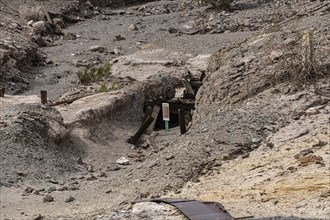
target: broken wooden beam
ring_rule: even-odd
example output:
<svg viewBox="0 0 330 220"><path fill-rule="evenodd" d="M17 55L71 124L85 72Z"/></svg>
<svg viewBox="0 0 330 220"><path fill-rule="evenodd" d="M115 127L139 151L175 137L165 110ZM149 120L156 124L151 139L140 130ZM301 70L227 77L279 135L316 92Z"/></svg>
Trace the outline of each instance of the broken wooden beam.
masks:
<svg viewBox="0 0 330 220"><path fill-rule="evenodd" d="M152 133L152 131L153 131L158 117L160 110L160 106L156 106L158 105L154 106L153 111L151 115L154 119L153 121L148 128L146 132L148 134Z"/></svg>
<svg viewBox="0 0 330 220"><path fill-rule="evenodd" d="M178 109L178 115L180 127L180 133L182 134L186 133L187 129L186 130L186 126L185 115L184 117L185 113L183 109Z"/></svg>
<svg viewBox="0 0 330 220"><path fill-rule="evenodd" d="M129 137L128 143L135 145L136 145L139 140L145 131L153 121L155 119L150 115L149 115L139 129L136 133L135 135L130 138Z"/></svg>
<svg viewBox="0 0 330 220"><path fill-rule="evenodd" d="M43 90L40 91L41 97L41 104L47 104L47 91Z"/></svg>
<svg viewBox="0 0 330 220"><path fill-rule="evenodd" d="M143 120L142 119L141 125L142 127L142 125L147 118L148 116L152 114L153 108L150 106L146 106L145 108Z"/></svg>
<svg viewBox="0 0 330 220"><path fill-rule="evenodd" d="M197 81L193 80L195 81L191 80L190 83L193 89L199 89L203 84L203 82L199 81L195 80Z"/></svg>

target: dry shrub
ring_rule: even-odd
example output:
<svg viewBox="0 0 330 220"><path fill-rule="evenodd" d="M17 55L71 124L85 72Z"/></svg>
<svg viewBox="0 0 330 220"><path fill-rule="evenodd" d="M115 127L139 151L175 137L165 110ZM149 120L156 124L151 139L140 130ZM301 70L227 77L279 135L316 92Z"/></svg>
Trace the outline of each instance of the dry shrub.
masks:
<svg viewBox="0 0 330 220"><path fill-rule="evenodd" d="M21 18L27 21L34 20L32 21L36 21L43 20L45 16L44 12L41 6L33 6L23 5L19 7L19 14Z"/></svg>
<svg viewBox="0 0 330 220"><path fill-rule="evenodd" d="M325 76L325 72L323 66L316 60L315 55L314 41L313 37L313 33L309 32L303 32L300 45L287 46L286 50L290 51L285 57L282 64L282 67L275 76L275 81L280 82L286 82L290 81L296 84L305 84L314 83L316 80Z"/></svg>

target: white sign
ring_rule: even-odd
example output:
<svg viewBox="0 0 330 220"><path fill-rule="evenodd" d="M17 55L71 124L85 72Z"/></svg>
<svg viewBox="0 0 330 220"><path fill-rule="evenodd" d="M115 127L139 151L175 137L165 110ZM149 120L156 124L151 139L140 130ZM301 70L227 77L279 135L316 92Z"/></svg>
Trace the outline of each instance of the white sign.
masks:
<svg viewBox="0 0 330 220"><path fill-rule="evenodd" d="M162 103L162 107L163 119L165 121L170 121L170 114L169 103Z"/></svg>

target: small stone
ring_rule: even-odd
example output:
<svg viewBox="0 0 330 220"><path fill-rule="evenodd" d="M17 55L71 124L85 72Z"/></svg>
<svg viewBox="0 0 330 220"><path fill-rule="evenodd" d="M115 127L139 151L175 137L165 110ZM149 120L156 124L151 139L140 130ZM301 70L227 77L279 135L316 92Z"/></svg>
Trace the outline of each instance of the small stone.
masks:
<svg viewBox="0 0 330 220"><path fill-rule="evenodd" d="M87 176L86 179L88 181L92 181L98 179L93 175L91 174Z"/></svg>
<svg viewBox="0 0 330 220"><path fill-rule="evenodd" d="M49 179L49 182L55 184L59 184L59 182L57 180L53 179Z"/></svg>
<svg viewBox="0 0 330 220"><path fill-rule="evenodd" d="M100 45L96 45L89 48L89 50L93 52L100 52L101 53L105 51L105 47L104 47Z"/></svg>
<svg viewBox="0 0 330 220"><path fill-rule="evenodd" d="M89 173L90 172L94 172L94 169L92 164L90 164L87 169Z"/></svg>
<svg viewBox="0 0 330 220"><path fill-rule="evenodd" d="M43 34L43 33L47 32L47 23L44 21L39 21L32 24L33 29L34 27L34 32L39 34Z"/></svg>
<svg viewBox="0 0 330 220"><path fill-rule="evenodd" d="M27 187L27 189L26 187L22 194L22 196L26 196L32 193L35 189L31 187Z"/></svg>
<svg viewBox="0 0 330 220"><path fill-rule="evenodd" d="M119 41L126 40L126 38L120 35L116 35L114 39L114 41Z"/></svg>
<svg viewBox="0 0 330 220"><path fill-rule="evenodd" d="M320 140L317 142L318 143L312 145L312 147L320 147L324 146L328 144L328 142Z"/></svg>
<svg viewBox="0 0 330 220"><path fill-rule="evenodd" d="M64 27L64 23L63 19L59 18L54 18L53 21L54 24L57 25L62 28Z"/></svg>
<svg viewBox="0 0 330 220"><path fill-rule="evenodd" d="M272 51L270 54L269 58L273 61L277 61L278 60L283 56L283 52L279 51Z"/></svg>
<svg viewBox="0 0 330 220"><path fill-rule="evenodd" d="M46 191L48 192L52 192L56 191L56 187L52 186L53 187L49 187Z"/></svg>
<svg viewBox="0 0 330 220"><path fill-rule="evenodd" d="M104 172L99 172L97 176L100 177L107 177L106 173Z"/></svg>
<svg viewBox="0 0 330 220"><path fill-rule="evenodd" d="M54 200L54 199L51 195L47 195L41 200L45 203L53 202Z"/></svg>
<svg viewBox="0 0 330 220"><path fill-rule="evenodd" d="M120 170L120 167L116 164L112 164L112 165L107 167L107 170L111 171L115 171Z"/></svg>
<svg viewBox="0 0 330 220"><path fill-rule="evenodd" d="M118 54L120 54L121 50L121 49L117 47L113 49L113 53L117 55Z"/></svg>
<svg viewBox="0 0 330 220"><path fill-rule="evenodd" d="M172 34L178 33L179 31L179 29L173 28L172 27L168 29L168 32Z"/></svg>
<svg viewBox="0 0 330 220"><path fill-rule="evenodd" d="M166 160L170 160L175 158L175 156L173 155L169 155L165 157Z"/></svg>
<svg viewBox="0 0 330 220"><path fill-rule="evenodd" d="M133 31L138 30L137 26L135 24L131 24L128 28L129 31Z"/></svg>
<svg viewBox="0 0 330 220"><path fill-rule="evenodd" d="M77 160L77 163L81 165L83 165L83 162L81 157L80 156Z"/></svg>
<svg viewBox="0 0 330 220"><path fill-rule="evenodd" d="M65 198L65 203L69 203L74 201L76 199L72 196L69 196L66 200Z"/></svg>
<svg viewBox="0 0 330 220"><path fill-rule="evenodd" d="M308 109L307 109L305 113L307 114L305 115L309 115L309 116L318 114L319 112L320 111L316 108L310 108Z"/></svg>
<svg viewBox="0 0 330 220"><path fill-rule="evenodd" d="M27 26L31 26L31 28L34 22L33 20L29 20L31 21L27 22Z"/></svg>
<svg viewBox="0 0 330 220"><path fill-rule="evenodd" d="M123 157L119 158L116 162L117 164L124 165L129 165L130 162L129 161L126 157Z"/></svg>
<svg viewBox="0 0 330 220"><path fill-rule="evenodd" d="M44 218L40 213L39 215L33 218L33 220L40 220L44 219Z"/></svg>
<svg viewBox="0 0 330 220"><path fill-rule="evenodd" d="M18 176L27 176L27 172L23 171L15 171Z"/></svg>
<svg viewBox="0 0 330 220"><path fill-rule="evenodd" d="M254 143L259 143L261 140L258 138L253 138L252 141Z"/></svg>

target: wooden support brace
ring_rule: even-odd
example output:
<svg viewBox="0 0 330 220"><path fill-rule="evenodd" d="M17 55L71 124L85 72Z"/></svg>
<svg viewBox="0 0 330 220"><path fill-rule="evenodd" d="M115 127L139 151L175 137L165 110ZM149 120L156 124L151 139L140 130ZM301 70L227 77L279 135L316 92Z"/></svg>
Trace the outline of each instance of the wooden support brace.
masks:
<svg viewBox="0 0 330 220"><path fill-rule="evenodd" d="M43 90L40 92L41 96L41 104L47 104L47 91Z"/></svg>
<svg viewBox="0 0 330 220"><path fill-rule="evenodd" d="M179 119L180 129L180 133L182 134L186 133L187 129L186 131L186 124L184 115L184 111L183 109L179 109L178 112Z"/></svg>
<svg viewBox="0 0 330 220"><path fill-rule="evenodd" d="M152 131L153 131L158 117L160 110L160 106L155 105L153 109L153 111L151 115L154 119L153 121L148 128L146 132L148 134L152 133Z"/></svg>
<svg viewBox="0 0 330 220"><path fill-rule="evenodd" d="M134 136L131 137L128 141L128 143L135 145L136 145L139 140L143 134L146 129L147 129L154 119L150 114L141 126Z"/></svg>
<svg viewBox="0 0 330 220"><path fill-rule="evenodd" d="M152 114L152 110L153 111L151 106L146 106L144 115L141 125L141 127L143 123L144 123L148 116Z"/></svg>

